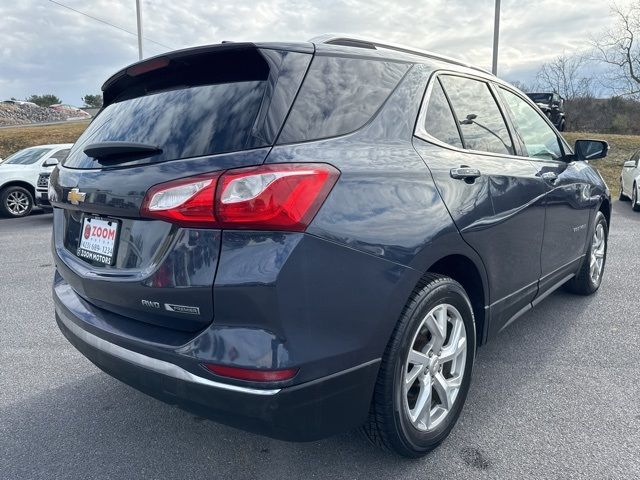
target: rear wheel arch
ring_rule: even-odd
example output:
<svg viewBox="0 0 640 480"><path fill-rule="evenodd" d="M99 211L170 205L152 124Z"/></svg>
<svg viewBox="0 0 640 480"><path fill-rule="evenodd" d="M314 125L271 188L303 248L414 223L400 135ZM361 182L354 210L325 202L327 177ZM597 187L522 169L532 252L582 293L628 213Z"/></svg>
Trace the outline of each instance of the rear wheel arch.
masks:
<svg viewBox="0 0 640 480"><path fill-rule="evenodd" d="M430 266L425 274L425 276L433 273L443 275L451 278L461 284L468 296L471 302L475 319L477 342L478 345L484 343L487 322L485 306L488 305L488 288L483 269L477 266L475 262L467 256L460 254L453 254L440 259Z"/></svg>

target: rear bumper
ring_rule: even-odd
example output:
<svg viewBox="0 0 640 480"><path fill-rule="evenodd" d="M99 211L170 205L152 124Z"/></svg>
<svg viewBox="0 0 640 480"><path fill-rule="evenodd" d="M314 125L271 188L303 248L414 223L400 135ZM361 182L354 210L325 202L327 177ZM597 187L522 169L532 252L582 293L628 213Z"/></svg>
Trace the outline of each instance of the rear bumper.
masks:
<svg viewBox="0 0 640 480"><path fill-rule="evenodd" d="M176 405L195 414L227 425L279 439L291 441L311 441L327 437L353 428L363 423L366 418L379 365L378 359L319 379L293 386L281 388L254 388L219 382L198 375L174 363L140 353L107 340L89 331L84 324L85 320L73 314L60 303L60 299L54 294L56 302L56 318L59 328L68 340L85 356L106 373L143 392L167 403Z"/></svg>

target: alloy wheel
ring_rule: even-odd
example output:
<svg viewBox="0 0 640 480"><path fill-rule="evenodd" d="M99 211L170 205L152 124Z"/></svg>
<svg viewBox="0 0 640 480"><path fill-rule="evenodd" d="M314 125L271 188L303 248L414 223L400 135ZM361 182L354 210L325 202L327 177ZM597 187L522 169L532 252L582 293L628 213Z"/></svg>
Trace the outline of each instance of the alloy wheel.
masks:
<svg viewBox="0 0 640 480"><path fill-rule="evenodd" d="M17 216L21 216L25 214L28 210L30 206L30 200L28 196L25 192L17 190L19 191L13 191L9 193L6 199L6 207L9 212L13 215Z"/></svg>
<svg viewBox="0 0 640 480"><path fill-rule="evenodd" d="M450 304L439 304L425 316L412 341L405 364L403 379L403 401L406 414L415 428L421 431L430 431L436 428L446 417L451 410L458 395L463 380L466 362L467 342L465 326L460 312Z"/></svg>
<svg viewBox="0 0 640 480"><path fill-rule="evenodd" d="M604 227L600 222L596 226L593 236L592 243L589 273L592 281L596 285L598 286L604 265L604 260L606 248L606 240Z"/></svg>

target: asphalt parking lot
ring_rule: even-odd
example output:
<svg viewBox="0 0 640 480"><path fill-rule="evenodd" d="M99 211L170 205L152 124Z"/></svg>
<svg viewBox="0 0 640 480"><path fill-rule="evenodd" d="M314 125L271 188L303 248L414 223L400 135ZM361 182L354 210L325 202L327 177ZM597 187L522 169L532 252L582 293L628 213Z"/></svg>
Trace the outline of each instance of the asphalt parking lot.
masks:
<svg viewBox="0 0 640 480"><path fill-rule="evenodd" d="M150 398L100 372L62 337L55 324L50 289L53 270L50 248L51 215L40 214L21 219L0 219L0 479L176 478L290 479L303 478L427 479L436 478L640 478L640 297L638 281L640 269L640 214L633 214L628 203L615 202L606 272L601 289L594 297L579 297L558 291L479 351L474 378L466 406L455 430L440 448L420 461L404 460L371 447L356 432L309 444L292 444L263 438L209 422Z"/></svg>

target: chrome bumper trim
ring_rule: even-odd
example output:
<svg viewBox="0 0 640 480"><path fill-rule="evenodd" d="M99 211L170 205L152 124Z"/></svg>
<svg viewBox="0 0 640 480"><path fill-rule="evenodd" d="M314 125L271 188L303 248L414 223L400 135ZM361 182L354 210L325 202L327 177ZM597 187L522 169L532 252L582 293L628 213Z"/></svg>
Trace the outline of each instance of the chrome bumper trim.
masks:
<svg viewBox="0 0 640 480"><path fill-rule="evenodd" d="M61 321L70 332L83 342L105 353L133 364L170 377L189 382L214 388L254 395L263 395L268 396L278 394L282 389L257 389L222 383L210 380L196 375L174 364L138 353L127 349L107 341L88 332L78 326L71 320L65 316L62 312L58 311L58 315Z"/></svg>

